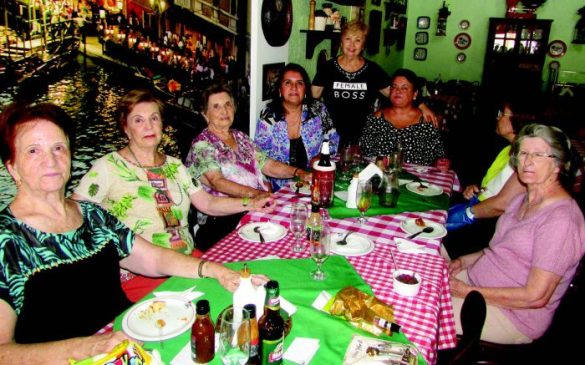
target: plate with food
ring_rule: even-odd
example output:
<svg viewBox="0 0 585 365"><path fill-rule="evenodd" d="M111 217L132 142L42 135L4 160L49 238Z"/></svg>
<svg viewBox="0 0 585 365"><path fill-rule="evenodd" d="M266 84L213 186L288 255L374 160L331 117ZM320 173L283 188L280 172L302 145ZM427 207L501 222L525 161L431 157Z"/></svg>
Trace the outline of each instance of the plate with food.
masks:
<svg viewBox="0 0 585 365"><path fill-rule="evenodd" d="M128 335L136 339L143 341L157 341L169 339L177 336L190 329L195 319L195 309L192 302L183 300L176 298L153 298L148 300L138 303L127 312L122 321L122 329Z"/></svg>
<svg viewBox="0 0 585 365"><path fill-rule="evenodd" d="M443 189L437 185L431 184L427 182L422 182L417 181L406 184L406 188L410 191L416 194L423 196L437 196L443 194Z"/></svg>
<svg viewBox="0 0 585 365"><path fill-rule="evenodd" d="M336 233L332 235L331 242L331 251L336 254L343 256L360 256L365 255L371 252L375 247L374 243L366 236L359 233L351 233L346 239L347 244L338 244L345 236L347 232L345 233Z"/></svg>
<svg viewBox="0 0 585 365"><path fill-rule="evenodd" d="M444 237L447 233L447 232L444 226L440 224L427 219L419 218L409 218L402 221L400 225L401 229L405 232L409 234L414 234L422 231L428 227L432 228L432 232L423 232L416 236L419 238L436 239Z"/></svg>
<svg viewBox="0 0 585 365"><path fill-rule="evenodd" d="M311 194L310 184L308 182L298 181L291 181L289 184L290 189L291 189L295 192L296 192L298 188L298 194L309 195Z"/></svg>
<svg viewBox="0 0 585 365"><path fill-rule="evenodd" d="M264 243L269 242L277 241L286 236L287 232L286 228L279 224L274 223L270 222L253 222L245 225L241 227L238 231L239 236L247 241L263 243L259 235L262 235Z"/></svg>

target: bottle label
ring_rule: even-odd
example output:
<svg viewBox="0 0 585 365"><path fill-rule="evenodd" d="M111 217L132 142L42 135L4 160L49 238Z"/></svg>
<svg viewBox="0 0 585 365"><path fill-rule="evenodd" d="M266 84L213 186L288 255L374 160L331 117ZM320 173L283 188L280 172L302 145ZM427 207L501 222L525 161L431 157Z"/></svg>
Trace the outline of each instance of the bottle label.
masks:
<svg viewBox="0 0 585 365"><path fill-rule="evenodd" d="M250 358L253 358L258 356L259 346L259 339L257 338L250 340Z"/></svg>
<svg viewBox="0 0 585 365"><path fill-rule="evenodd" d="M276 340L262 340L262 364L281 364L283 355L283 342L284 338L282 337Z"/></svg>
<svg viewBox="0 0 585 365"><path fill-rule="evenodd" d="M321 231L320 229L315 229L312 227L307 227L306 232L307 230L307 240L310 242L318 242L320 241Z"/></svg>

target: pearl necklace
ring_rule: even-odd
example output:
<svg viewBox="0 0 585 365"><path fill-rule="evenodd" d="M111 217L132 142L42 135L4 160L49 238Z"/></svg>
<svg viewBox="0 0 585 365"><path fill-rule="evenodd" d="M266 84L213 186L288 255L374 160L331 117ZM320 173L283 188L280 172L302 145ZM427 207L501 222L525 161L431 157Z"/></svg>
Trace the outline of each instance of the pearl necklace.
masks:
<svg viewBox="0 0 585 365"><path fill-rule="evenodd" d="M178 181L176 179L175 181L180 195L180 199L179 203L177 203L169 196L167 196L172 203L176 206L180 206L182 203L184 198L183 195L182 189ZM138 159L129 145L128 144L128 149L133 158L136 162L139 167L145 171L146 174L147 169L144 167L142 165ZM166 179L170 181L170 179L169 178L165 176Z"/></svg>

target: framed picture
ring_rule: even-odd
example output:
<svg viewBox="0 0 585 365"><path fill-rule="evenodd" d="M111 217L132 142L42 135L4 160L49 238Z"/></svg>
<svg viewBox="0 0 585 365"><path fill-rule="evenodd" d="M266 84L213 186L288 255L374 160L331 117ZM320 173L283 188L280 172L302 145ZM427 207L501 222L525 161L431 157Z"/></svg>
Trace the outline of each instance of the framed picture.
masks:
<svg viewBox="0 0 585 365"><path fill-rule="evenodd" d="M263 65L262 84L262 101L266 100L271 99L274 92L277 87L276 83L281 71L284 68L285 64L283 61L282 63L265 64Z"/></svg>
<svg viewBox="0 0 585 365"><path fill-rule="evenodd" d="M419 16L417 20L417 28L420 29L429 29L430 25L430 17L426 16Z"/></svg>
<svg viewBox="0 0 585 365"><path fill-rule="evenodd" d="M456 35L454 39L454 43L455 47L461 50L467 49L470 46L471 42L471 37L469 34L465 33L460 33Z"/></svg>
<svg viewBox="0 0 585 365"><path fill-rule="evenodd" d="M415 43L418 45L424 45L428 44L429 36L428 37L428 32L417 32L415 35Z"/></svg>
<svg viewBox="0 0 585 365"><path fill-rule="evenodd" d="M414 49L414 56L413 54L414 60L421 61L426 60L427 56L427 50L426 48L418 47Z"/></svg>

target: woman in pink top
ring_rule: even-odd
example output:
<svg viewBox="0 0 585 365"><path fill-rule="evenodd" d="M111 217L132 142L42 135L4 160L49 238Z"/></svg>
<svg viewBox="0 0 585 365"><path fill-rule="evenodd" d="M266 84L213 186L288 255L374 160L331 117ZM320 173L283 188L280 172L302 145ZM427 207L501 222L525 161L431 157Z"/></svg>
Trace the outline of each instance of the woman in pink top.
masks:
<svg viewBox="0 0 585 365"><path fill-rule="evenodd" d="M477 290L484 296L488 305L487 315L481 338L487 341L506 344L529 343L543 335L550 324L555 311L573 276L580 260L585 251L585 221L579 207L563 185L572 170L570 142L567 136L558 128L537 124L529 124L522 129L511 150L511 163L517 171L520 181L527 186L527 192L513 199L497 223L495 233L488 248L478 252L460 257L450 263L450 282L456 321L458 323L462 300L471 290ZM458 333L461 333L461 324L457 323Z"/></svg>

